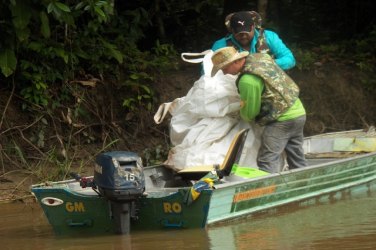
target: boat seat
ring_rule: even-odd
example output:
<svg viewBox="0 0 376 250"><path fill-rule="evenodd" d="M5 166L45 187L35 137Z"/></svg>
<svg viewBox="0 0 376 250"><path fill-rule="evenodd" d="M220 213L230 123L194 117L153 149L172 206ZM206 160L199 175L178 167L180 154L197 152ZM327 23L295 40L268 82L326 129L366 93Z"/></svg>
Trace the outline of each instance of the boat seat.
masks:
<svg viewBox="0 0 376 250"><path fill-rule="evenodd" d="M178 172L177 175L182 177L183 179L196 180L200 179L211 171L215 170L220 178L230 175L232 168L233 164L239 162L241 155L245 142L249 129L243 129L236 134L233 139L227 152L223 162L220 164L205 165L188 167Z"/></svg>

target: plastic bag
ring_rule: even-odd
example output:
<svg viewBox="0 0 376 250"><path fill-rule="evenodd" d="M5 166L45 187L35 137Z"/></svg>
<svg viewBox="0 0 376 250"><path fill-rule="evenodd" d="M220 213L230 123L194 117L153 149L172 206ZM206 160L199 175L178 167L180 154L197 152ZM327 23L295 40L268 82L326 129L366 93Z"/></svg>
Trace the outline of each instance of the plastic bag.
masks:
<svg viewBox="0 0 376 250"><path fill-rule="evenodd" d="M212 51L206 51L198 54L205 55L202 59L204 70L204 74L197 80L189 91L186 96L178 98L171 102L165 103L161 105L154 117L155 122L158 124L162 122L167 114L171 113L170 130L170 139L173 146L169 153L168 158L164 164L178 171L185 168L199 165L220 164L224 159L233 138L237 132L244 128L249 128L248 136L244 148L240 163L247 166L256 167L256 158L260 143L260 137L262 129L256 125L242 121L239 115L240 105L240 97L235 82L237 76L225 75L220 70L214 77L210 77L212 65L211 59ZM194 64L201 60L195 59ZM192 55L196 53L184 53Z"/></svg>

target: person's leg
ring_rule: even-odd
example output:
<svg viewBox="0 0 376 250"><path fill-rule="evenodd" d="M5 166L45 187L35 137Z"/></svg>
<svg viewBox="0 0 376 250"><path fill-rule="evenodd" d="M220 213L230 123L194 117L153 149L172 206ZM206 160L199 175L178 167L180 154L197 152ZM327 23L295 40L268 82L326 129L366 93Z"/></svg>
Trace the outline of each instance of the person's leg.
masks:
<svg viewBox="0 0 376 250"><path fill-rule="evenodd" d="M264 129L261 140L261 145L258 154L257 158L257 162L259 169L271 173L275 173L280 172L281 160L281 155L286 145L289 138L288 131L289 133L289 124L285 122L275 122L265 126Z"/></svg>
<svg viewBox="0 0 376 250"><path fill-rule="evenodd" d="M299 168L307 166L304 154L303 146L303 142L304 138L303 135L303 131L306 119L306 116L302 116L298 118L291 121L293 122L293 123L291 127L290 134L290 138L287 143L285 149L287 158L287 162L289 166L289 169Z"/></svg>

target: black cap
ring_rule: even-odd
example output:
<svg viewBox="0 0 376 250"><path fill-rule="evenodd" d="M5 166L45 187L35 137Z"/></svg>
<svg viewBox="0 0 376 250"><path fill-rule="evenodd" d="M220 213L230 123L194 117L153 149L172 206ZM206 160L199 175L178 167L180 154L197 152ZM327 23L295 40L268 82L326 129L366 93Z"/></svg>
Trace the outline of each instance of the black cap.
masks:
<svg viewBox="0 0 376 250"><path fill-rule="evenodd" d="M248 11L244 11L240 12L237 12L232 15L230 22L230 26L234 34L236 34L242 32L249 32L251 31L251 27L254 23L252 16Z"/></svg>

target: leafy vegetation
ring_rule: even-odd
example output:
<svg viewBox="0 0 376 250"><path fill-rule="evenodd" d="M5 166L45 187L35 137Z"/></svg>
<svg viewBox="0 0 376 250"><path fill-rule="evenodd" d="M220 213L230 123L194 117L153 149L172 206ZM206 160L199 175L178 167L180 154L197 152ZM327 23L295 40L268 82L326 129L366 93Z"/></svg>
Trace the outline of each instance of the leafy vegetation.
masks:
<svg viewBox="0 0 376 250"><path fill-rule="evenodd" d="M226 33L223 23L224 15L234 10L255 8L257 1L238 2L222 0L189 1L160 0L156 1L86 0L73 1L65 0L0 0L0 70L1 91L0 148L0 163L3 171L14 168L26 169L44 179L64 179L73 167L79 170L91 162L95 153L105 149L121 149L142 152L147 164L154 164L166 158L169 144L163 145L158 142L147 144L139 141L140 135L148 136L153 127L147 124L158 101L158 92L162 92L157 84L161 75L179 67L179 51L199 52L211 47L212 42ZM376 93L375 71L376 29L370 20L372 11L370 0L354 2L344 1L333 3L321 0L313 2L305 1L269 0L268 19L264 26L276 30L287 44L293 44L292 49L297 60L297 70L308 71L329 61L338 61L356 66L361 72L359 80L369 93ZM8 116L12 112L21 116L22 124L17 123ZM359 19L356 15L363 15L365 21ZM158 131L158 136L165 136L164 132Z"/></svg>
<svg viewBox="0 0 376 250"><path fill-rule="evenodd" d="M335 43L323 44L313 48L305 49L294 46L293 50L294 54L297 59L297 67L301 70L310 70L315 64L324 62L330 60L334 61L335 60L344 63L356 65L356 67L362 72L360 80L364 87L369 91L376 91L376 80L372 77L369 76L376 74L375 63L376 65L376 59L374 56L376 53L376 48L374 45L376 42L376 26L375 25L367 37L359 39L347 40Z"/></svg>
<svg viewBox="0 0 376 250"><path fill-rule="evenodd" d="M37 166L70 166L77 155L69 155L76 145L98 142L98 127L101 131L100 136L104 144L116 144L118 135L110 135L112 130L118 131L119 126L114 120L113 110L98 109L96 98L101 91L107 91L110 100L112 89L123 96L122 106L126 117L133 117L143 109L150 111L153 105L154 93L152 86L157 71L161 72L178 66L174 63L178 54L172 44L163 44L156 40L154 50L144 52L140 51L136 44L143 36L143 30L146 25L142 20L148 19L148 13L141 7L130 10L121 10L119 14L114 7L114 1L86 0L76 2L51 0L37 1L30 0L9 2L2 0L0 13L3 18L0 24L1 39L0 44L1 51L0 56L1 80L9 87L13 86L15 96L9 97L20 99L23 111L29 111L32 126L24 126L19 130L13 128L11 123L2 119L0 126L7 129L1 133L4 144L13 146L3 148L1 155L14 161L14 165L24 165L31 154L24 149L26 145L33 148L42 159L37 161ZM66 177L67 171L60 171L53 179ZM23 140L18 140L14 137L18 132ZM104 101L100 104L104 107L110 102ZM88 125L97 118L98 123ZM15 149L18 154L13 154ZM24 164L18 164L19 160Z"/></svg>

